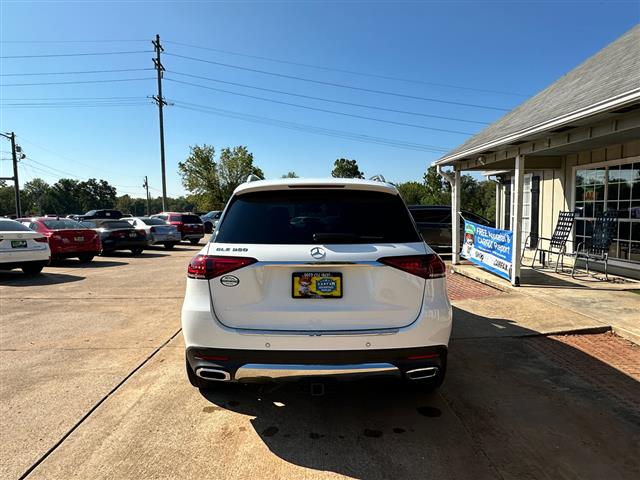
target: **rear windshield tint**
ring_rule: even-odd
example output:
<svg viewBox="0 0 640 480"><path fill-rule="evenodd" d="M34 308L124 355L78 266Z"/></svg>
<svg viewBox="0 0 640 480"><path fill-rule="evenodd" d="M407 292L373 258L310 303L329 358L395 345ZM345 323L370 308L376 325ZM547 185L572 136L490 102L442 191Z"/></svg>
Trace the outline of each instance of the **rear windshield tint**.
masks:
<svg viewBox="0 0 640 480"><path fill-rule="evenodd" d="M109 221L105 222L97 222L99 226L105 229L111 230L112 229L117 229L132 228L132 225L126 221Z"/></svg>
<svg viewBox="0 0 640 480"><path fill-rule="evenodd" d="M31 229L24 225L16 221L12 220L0 220L0 231L10 232L11 231L32 231Z"/></svg>
<svg viewBox="0 0 640 480"><path fill-rule="evenodd" d="M202 222L201 218L199 216L195 215L181 215L181 219L177 221L180 221L186 224L201 224Z"/></svg>
<svg viewBox="0 0 640 480"><path fill-rule="evenodd" d="M42 220L42 222L47 228L52 230L65 229L80 229L85 228L80 224L72 220L66 219L60 219L58 220Z"/></svg>
<svg viewBox="0 0 640 480"><path fill-rule="evenodd" d="M145 224L148 225L166 225L166 222L162 220L159 218L140 218L139 220Z"/></svg>
<svg viewBox="0 0 640 480"><path fill-rule="evenodd" d="M227 243L280 244L316 244L405 243L421 241L403 202L399 196L380 192L363 191L309 190L292 191L258 192L241 195L233 199L215 237L215 242Z"/></svg>

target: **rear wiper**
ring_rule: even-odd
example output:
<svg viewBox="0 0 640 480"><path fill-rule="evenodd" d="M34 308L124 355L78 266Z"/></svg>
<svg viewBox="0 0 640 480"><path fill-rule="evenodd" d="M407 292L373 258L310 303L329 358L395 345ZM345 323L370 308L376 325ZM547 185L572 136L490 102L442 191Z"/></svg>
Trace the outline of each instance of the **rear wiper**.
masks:
<svg viewBox="0 0 640 480"><path fill-rule="evenodd" d="M383 239L383 237L377 236L372 236L358 235L351 233L334 233L329 232L325 233L313 233L313 240L317 242L341 242L341 243L350 241L361 240L378 241Z"/></svg>

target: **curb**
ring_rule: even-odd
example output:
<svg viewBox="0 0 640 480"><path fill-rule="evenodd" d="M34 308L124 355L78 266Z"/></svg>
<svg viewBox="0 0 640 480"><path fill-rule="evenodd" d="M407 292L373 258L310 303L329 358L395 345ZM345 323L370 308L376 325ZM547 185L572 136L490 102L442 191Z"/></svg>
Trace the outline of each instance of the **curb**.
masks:
<svg viewBox="0 0 640 480"><path fill-rule="evenodd" d="M505 286L498 282L490 279L480 278L470 275L462 269L460 269L454 265L450 266L452 272L460 275L482 284L484 284L493 288L507 293L511 291L512 287L508 286Z"/></svg>

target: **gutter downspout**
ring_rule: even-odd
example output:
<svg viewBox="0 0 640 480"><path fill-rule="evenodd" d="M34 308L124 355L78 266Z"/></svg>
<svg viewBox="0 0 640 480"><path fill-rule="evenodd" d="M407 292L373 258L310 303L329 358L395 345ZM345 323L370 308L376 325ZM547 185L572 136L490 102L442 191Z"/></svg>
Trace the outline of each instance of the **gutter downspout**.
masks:
<svg viewBox="0 0 640 480"><path fill-rule="evenodd" d="M451 186L451 201L452 249L452 265L456 265L460 263L460 246L461 245L460 232L460 170L454 167L454 174L441 170L441 165L436 165L437 173L445 179Z"/></svg>

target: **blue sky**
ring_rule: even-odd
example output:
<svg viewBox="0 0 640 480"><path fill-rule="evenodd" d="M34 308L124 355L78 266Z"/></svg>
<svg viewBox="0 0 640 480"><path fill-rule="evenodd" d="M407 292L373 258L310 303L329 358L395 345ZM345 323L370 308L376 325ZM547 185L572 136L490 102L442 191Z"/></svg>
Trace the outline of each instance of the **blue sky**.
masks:
<svg viewBox="0 0 640 480"><path fill-rule="evenodd" d="M421 180L425 168L445 150L453 147L541 89L624 33L640 20L639 2L551 1L526 2L510 1L217 1L110 1L1 1L0 56L150 51L152 37L159 32L165 49L164 97L176 104L165 109L165 124L168 194L184 194L176 164L187 156L189 145L208 143L217 148L246 144L267 177L277 177L293 169L301 176L328 176L337 157L355 158L368 176L378 173L393 181ZM142 195L142 176L148 175L153 194L159 194L160 178L157 110L146 97L156 93L155 72L150 70L85 74L16 76L31 73L143 69L152 67L151 52L112 55L1 59L0 131L15 131L28 157L20 165L21 184L37 175L52 183L59 177L104 178L117 186L119 193ZM187 85L178 81L299 105L303 108ZM141 79L98 83L9 86L13 84ZM0 161L0 176L10 176L10 161ZM8 158L9 142L0 144L1 158ZM391 146L385 140L412 145L410 149ZM366 142L341 137L345 132L357 135ZM284 62L302 63L331 68L313 68ZM41 105L61 102L66 108ZM175 55L186 56L219 64L186 59ZM394 124L350 116L371 117ZM357 88L342 88L325 83L339 84ZM344 103L379 107L371 109ZM255 57L270 57L283 63Z"/></svg>

